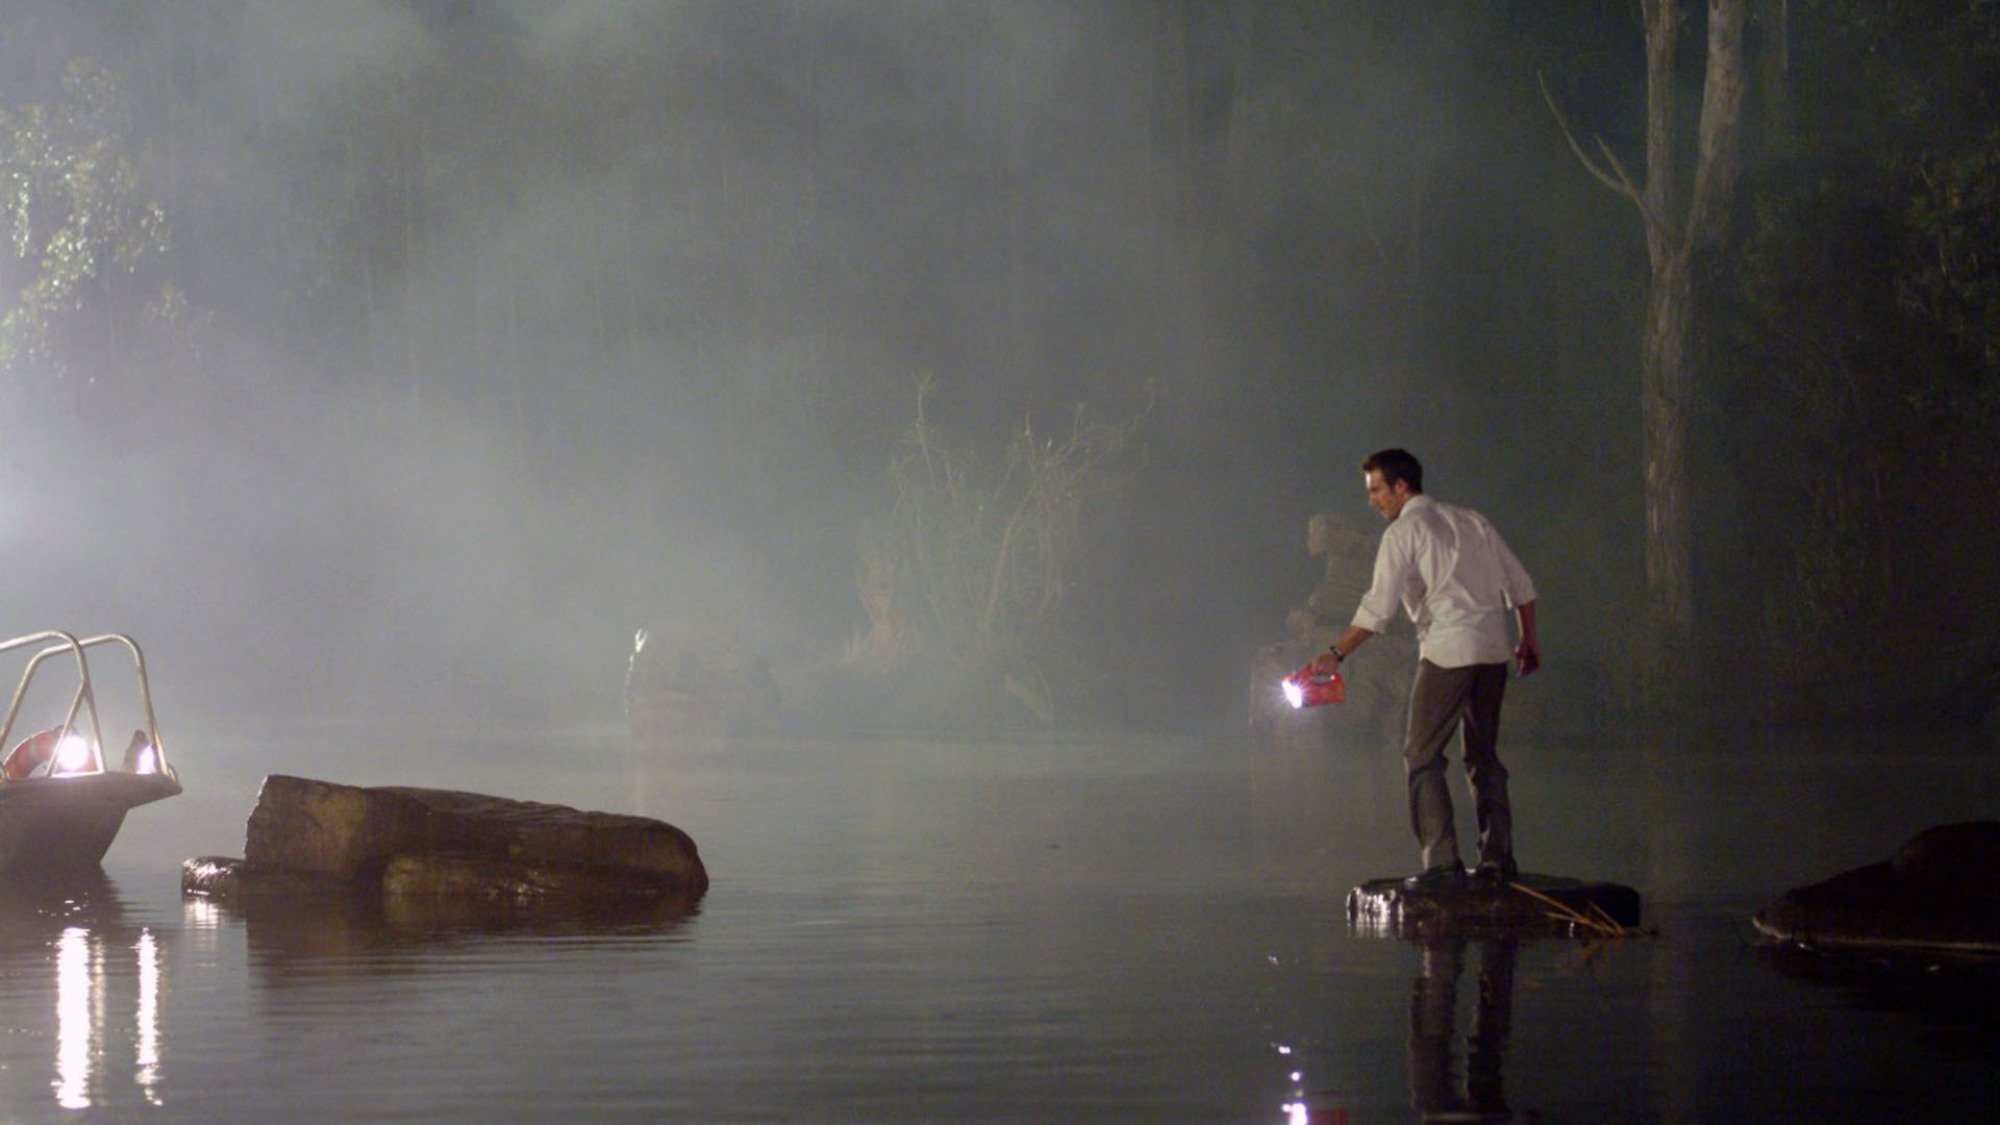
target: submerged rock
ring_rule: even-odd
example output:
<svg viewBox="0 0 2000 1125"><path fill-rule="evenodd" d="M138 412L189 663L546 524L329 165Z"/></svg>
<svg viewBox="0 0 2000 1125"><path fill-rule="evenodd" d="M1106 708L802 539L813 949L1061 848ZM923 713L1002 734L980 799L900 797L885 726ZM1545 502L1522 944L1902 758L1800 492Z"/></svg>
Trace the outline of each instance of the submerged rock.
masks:
<svg viewBox="0 0 2000 1125"><path fill-rule="evenodd" d="M1754 916L1755 927L1767 938L1811 946L2000 953L2000 821L1980 821L1934 827L1916 835L1888 860L1847 871L1819 883L1792 889Z"/></svg>
<svg viewBox="0 0 2000 1125"><path fill-rule="evenodd" d="M1607 920L1621 927L1635 927L1640 923L1641 901L1637 891L1627 886L1524 872L1511 884L1494 884L1468 878L1461 888L1410 889L1401 878L1374 879L1350 891L1347 904L1350 921L1357 929L1420 939L1584 932Z"/></svg>
<svg viewBox="0 0 2000 1125"><path fill-rule="evenodd" d="M683 831L659 820L453 791L407 787L365 788L274 774L266 778L247 826L244 858L200 857L183 864L183 890L224 899L259 893L284 893L344 885L396 898L423 896L546 905L589 905L667 897L699 897L708 887L708 877L693 841Z"/></svg>

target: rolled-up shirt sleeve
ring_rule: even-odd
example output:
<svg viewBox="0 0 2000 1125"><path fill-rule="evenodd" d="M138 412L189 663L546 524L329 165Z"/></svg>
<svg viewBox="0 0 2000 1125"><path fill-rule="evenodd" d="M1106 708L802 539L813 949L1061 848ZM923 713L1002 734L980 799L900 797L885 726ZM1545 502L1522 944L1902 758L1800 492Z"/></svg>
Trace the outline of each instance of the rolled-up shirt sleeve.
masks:
<svg viewBox="0 0 2000 1125"><path fill-rule="evenodd" d="M1531 577L1499 533L1488 522L1486 529L1498 560L1502 574L1502 592L1512 609L1537 601L1537 593Z"/></svg>

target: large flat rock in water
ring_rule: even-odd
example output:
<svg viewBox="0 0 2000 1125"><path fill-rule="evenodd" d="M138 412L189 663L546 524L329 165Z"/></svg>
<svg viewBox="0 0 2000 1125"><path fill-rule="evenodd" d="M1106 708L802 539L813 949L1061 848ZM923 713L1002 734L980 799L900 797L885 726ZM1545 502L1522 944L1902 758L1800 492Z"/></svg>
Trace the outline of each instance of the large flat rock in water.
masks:
<svg viewBox="0 0 2000 1125"><path fill-rule="evenodd" d="M1578 929L1569 915L1595 919L1600 912L1621 927L1634 927L1640 923L1641 901L1638 892L1629 886L1523 872L1513 884L1490 883L1468 878L1460 888L1410 889L1400 877L1371 880L1351 890L1347 903L1350 922L1358 929L1406 937L1483 936L1501 934L1570 934Z"/></svg>
<svg viewBox="0 0 2000 1125"><path fill-rule="evenodd" d="M1932 827L1912 838L1890 859L1844 872L1826 880L1790 890L1753 917L1754 925L1764 937L1804 946L1835 948L2000 954L2000 821L1982 821Z"/></svg>
<svg viewBox="0 0 2000 1125"><path fill-rule="evenodd" d="M361 787L273 774L266 778L248 822L243 859L203 857L183 865L183 888L223 898L262 890L285 891L338 883L393 895L469 896L489 899L590 901L663 895L698 896L708 888L708 877L693 841L680 829L655 819L454 791L407 787Z"/></svg>

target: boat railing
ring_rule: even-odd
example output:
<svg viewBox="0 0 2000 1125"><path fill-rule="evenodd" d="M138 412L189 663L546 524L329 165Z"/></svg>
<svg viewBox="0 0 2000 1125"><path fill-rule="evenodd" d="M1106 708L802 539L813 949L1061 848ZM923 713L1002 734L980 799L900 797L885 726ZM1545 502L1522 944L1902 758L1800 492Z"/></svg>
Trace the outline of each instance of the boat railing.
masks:
<svg viewBox="0 0 2000 1125"><path fill-rule="evenodd" d="M152 748L155 770L170 777L175 776L161 740L153 706L143 651L129 635L111 633L82 637L60 630L45 630L0 642L0 655L41 645L22 670L4 719L0 721L0 750L5 750L33 680L45 662L68 654L74 656L77 683L60 730L75 731L80 718L87 723L95 767L83 772L106 772L105 743L87 654L88 649L111 646L122 647L132 657L139 701L144 723L143 734Z"/></svg>

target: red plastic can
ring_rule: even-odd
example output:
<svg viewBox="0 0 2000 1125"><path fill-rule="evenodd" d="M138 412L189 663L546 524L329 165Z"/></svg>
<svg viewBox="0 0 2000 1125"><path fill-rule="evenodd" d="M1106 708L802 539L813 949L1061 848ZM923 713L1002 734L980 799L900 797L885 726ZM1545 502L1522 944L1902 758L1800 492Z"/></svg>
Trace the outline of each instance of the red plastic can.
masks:
<svg viewBox="0 0 2000 1125"><path fill-rule="evenodd" d="M1288 703L1295 709L1342 703L1345 698L1345 683L1337 671L1327 675L1315 674L1311 662L1283 680L1282 688Z"/></svg>

